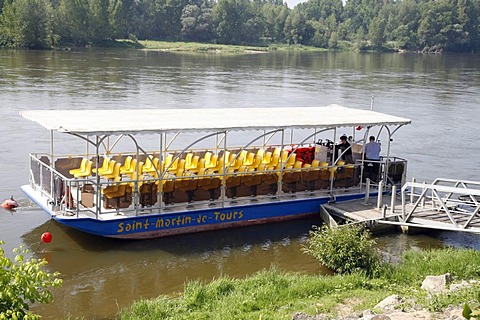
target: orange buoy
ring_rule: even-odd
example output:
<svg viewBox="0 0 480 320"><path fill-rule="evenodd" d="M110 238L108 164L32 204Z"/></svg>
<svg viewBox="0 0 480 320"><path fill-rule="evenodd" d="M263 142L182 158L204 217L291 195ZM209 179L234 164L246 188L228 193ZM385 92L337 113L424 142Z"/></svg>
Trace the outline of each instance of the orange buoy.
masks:
<svg viewBox="0 0 480 320"><path fill-rule="evenodd" d="M41 238L42 242L46 243L50 243L52 240L52 236L50 232L44 232L41 236Z"/></svg>
<svg viewBox="0 0 480 320"><path fill-rule="evenodd" d="M11 198L7 200L5 200L2 204L3 209L12 210L18 207L18 204L16 200L15 201L12 195Z"/></svg>

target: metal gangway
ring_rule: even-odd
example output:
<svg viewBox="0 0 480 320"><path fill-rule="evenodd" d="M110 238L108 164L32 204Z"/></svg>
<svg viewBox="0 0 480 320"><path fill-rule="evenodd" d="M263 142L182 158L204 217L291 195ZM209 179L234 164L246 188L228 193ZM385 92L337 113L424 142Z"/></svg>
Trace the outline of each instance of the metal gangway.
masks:
<svg viewBox="0 0 480 320"><path fill-rule="evenodd" d="M480 182L464 180L460 180L437 178L431 184L415 182L413 178L411 182L406 182L401 190L401 203L402 214L400 215L398 224L403 226L444 230L476 233L480 234Z"/></svg>

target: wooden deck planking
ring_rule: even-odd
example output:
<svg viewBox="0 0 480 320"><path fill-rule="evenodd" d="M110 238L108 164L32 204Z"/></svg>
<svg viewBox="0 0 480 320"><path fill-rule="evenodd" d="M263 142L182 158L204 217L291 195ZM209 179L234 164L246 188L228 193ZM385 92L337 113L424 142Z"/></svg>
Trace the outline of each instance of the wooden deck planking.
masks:
<svg viewBox="0 0 480 320"><path fill-rule="evenodd" d="M397 196L393 215L390 208L391 202L391 196L383 196L382 207L386 205L387 207L384 217L382 208L377 208L377 198L373 197L369 199L368 203L365 203L365 199L341 202L342 203L332 203L324 206L334 215L339 218L352 220L357 223L375 220L380 222L387 220L391 223L392 219L396 219L395 224L409 226L415 225L421 228L426 228L457 231L468 231L480 234L480 217L478 214L472 219L467 227L464 226L471 218L471 214L465 213L451 212L451 215L457 226L452 221L445 211L434 209L430 209L428 204L423 207L417 207L417 211L413 213L409 221L405 223L401 221L402 210L401 201ZM406 203L406 210L408 214L412 209L414 204Z"/></svg>

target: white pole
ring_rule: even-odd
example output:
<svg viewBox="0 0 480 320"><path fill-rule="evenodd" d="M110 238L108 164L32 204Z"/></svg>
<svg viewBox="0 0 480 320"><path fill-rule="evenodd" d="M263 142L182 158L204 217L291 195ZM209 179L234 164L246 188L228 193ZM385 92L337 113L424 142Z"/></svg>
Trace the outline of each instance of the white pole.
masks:
<svg viewBox="0 0 480 320"><path fill-rule="evenodd" d="M425 206L425 201L427 194L425 193L423 192L421 193L424 193L424 194L421 200L421 207L424 208ZM426 185L426 183L427 182L423 181L423 184ZM424 185L423 189L424 191L426 187Z"/></svg>
<svg viewBox="0 0 480 320"><path fill-rule="evenodd" d="M414 203L414 188L412 185L410 192L410 203ZM414 178L412 178L412 183L415 183L416 181L416 179Z"/></svg>
<svg viewBox="0 0 480 320"><path fill-rule="evenodd" d="M370 179L368 178L366 178L366 187L365 200L365 204L368 204L370 192Z"/></svg>
<svg viewBox="0 0 480 320"><path fill-rule="evenodd" d="M396 194L396 186L394 185L392 186L391 197L391 214L393 215L395 211Z"/></svg>
<svg viewBox="0 0 480 320"><path fill-rule="evenodd" d="M383 196L383 180L381 180L378 185L378 193L377 204L377 208L380 209L382 205L383 199L382 200Z"/></svg>

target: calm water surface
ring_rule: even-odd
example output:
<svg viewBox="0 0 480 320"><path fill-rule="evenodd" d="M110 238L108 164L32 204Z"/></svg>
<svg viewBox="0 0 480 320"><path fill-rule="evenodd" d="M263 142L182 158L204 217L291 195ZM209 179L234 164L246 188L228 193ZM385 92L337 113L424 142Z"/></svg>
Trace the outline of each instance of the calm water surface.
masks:
<svg viewBox="0 0 480 320"><path fill-rule="evenodd" d="M394 140L393 154L409 159L409 177L430 181L437 177L480 180L480 165L477 134L480 123L480 55L431 55L332 53L279 53L229 56L217 55L185 55L151 51L99 50L62 52L0 51L0 112L1 174L0 201L13 195L20 200L22 208L14 213L0 212L0 238L6 242L3 247L10 257L12 248L25 244L36 257L45 257L49 262L49 269L61 271L64 282L63 287L55 291L56 300L52 305L34 307L34 311L47 318L83 317L87 319L111 319L119 309L127 306L134 300L182 290L185 281L193 279L209 280L222 275L241 277L274 265L283 270L305 273L326 272L311 258L302 254L300 249L312 224L319 224L317 219L143 241L122 241L97 238L61 227L26 199L18 187L28 182L28 152L49 150L49 135L45 130L19 117L18 111L28 109L156 108L195 108L301 106L320 106L332 103L368 109L373 95L376 110L412 119L412 124L398 131ZM395 259L404 249L436 247L447 245L480 249L480 236L442 232L411 236L396 234L381 237L378 242L385 255ZM53 234L53 242L46 246L38 238L47 229Z"/></svg>

